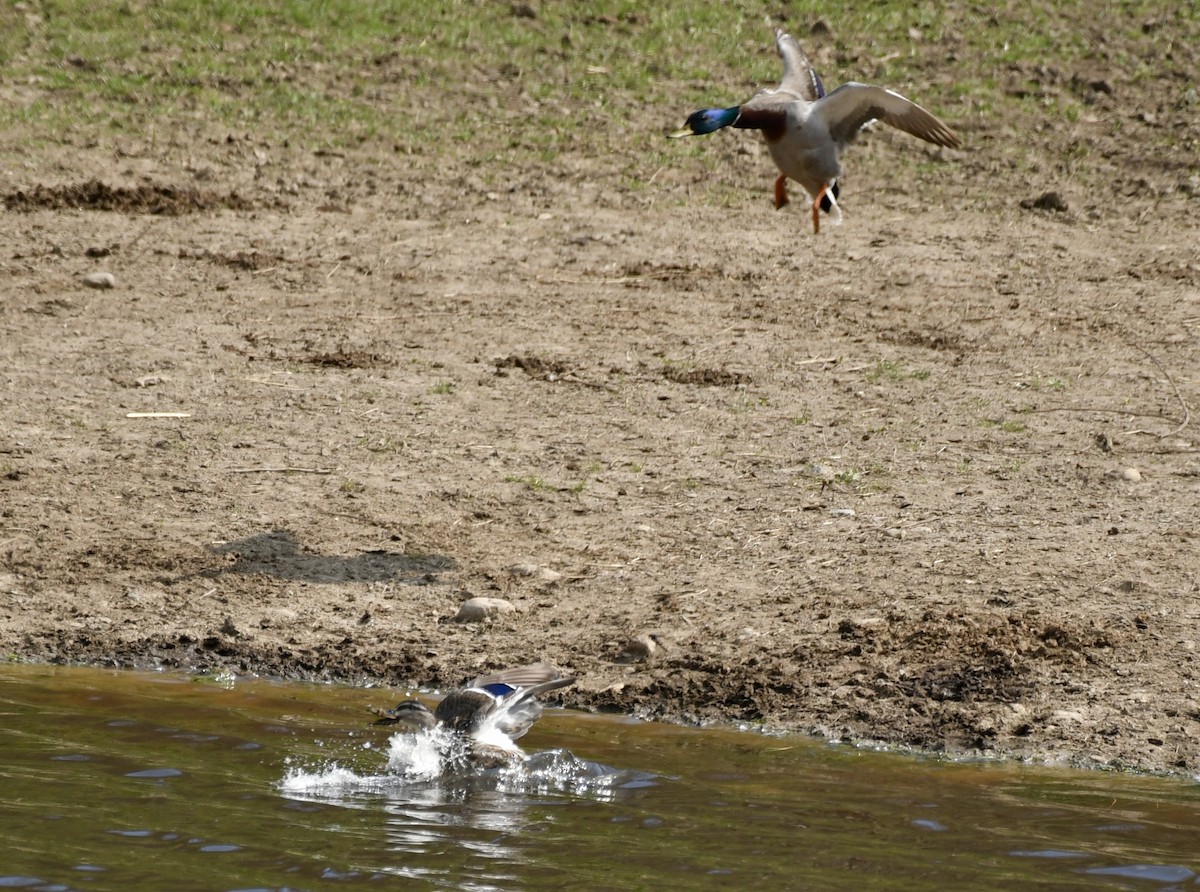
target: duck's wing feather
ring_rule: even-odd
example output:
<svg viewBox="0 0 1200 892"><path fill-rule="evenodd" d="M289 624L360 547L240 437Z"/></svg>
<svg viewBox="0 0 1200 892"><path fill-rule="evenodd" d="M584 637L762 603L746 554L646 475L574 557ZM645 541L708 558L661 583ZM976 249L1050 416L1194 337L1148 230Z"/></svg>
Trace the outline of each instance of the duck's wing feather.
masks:
<svg viewBox="0 0 1200 892"><path fill-rule="evenodd" d="M483 688L493 684L503 684L515 687L526 687L535 685L562 677L562 673L555 667L547 663L541 662L522 666L509 668L488 674L479 676L470 683L470 687Z"/></svg>
<svg viewBox="0 0 1200 892"><path fill-rule="evenodd" d="M784 75L776 92L792 94L794 98L800 98L813 103L825 95L823 84L800 45L792 36L780 29L776 30L776 45L784 66Z"/></svg>
<svg viewBox="0 0 1200 892"><path fill-rule="evenodd" d="M516 688L501 697L494 715L495 726L513 740L522 737L542 714L543 708L535 698L539 695L574 683L575 678L556 678L528 688Z"/></svg>
<svg viewBox="0 0 1200 892"><path fill-rule="evenodd" d="M572 677L557 677L521 690L514 699L521 700L532 698L544 693L573 684L576 679Z"/></svg>
<svg viewBox="0 0 1200 892"><path fill-rule="evenodd" d="M894 91L876 86L850 82L840 86L815 104L811 115L823 119L836 143L843 144L852 141L862 127L872 120L878 120L928 142L945 147L958 148L961 144L956 134L945 124L929 112Z"/></svg>

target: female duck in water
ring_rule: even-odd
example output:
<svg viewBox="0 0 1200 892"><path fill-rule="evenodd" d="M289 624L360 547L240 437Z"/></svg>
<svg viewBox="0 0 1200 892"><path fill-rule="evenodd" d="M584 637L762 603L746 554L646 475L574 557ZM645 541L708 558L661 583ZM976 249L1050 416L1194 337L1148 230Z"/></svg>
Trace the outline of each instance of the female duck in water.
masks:
<svg viewBox="0 0 1200 892"><path fill-rule="evenodd" d="M417 700L405 700L390 710L371 709L380 717L376 724L398 724L408 732L442 728L466 745L468 759L475 765L505 765L519 760L523 755L514 741L524 735L542 714L542 707L535 698L541 694L572 684L575 679L561 676L557 669L544 662L505 670L473 679L467 688L451 692L431 711Z"/></svg>

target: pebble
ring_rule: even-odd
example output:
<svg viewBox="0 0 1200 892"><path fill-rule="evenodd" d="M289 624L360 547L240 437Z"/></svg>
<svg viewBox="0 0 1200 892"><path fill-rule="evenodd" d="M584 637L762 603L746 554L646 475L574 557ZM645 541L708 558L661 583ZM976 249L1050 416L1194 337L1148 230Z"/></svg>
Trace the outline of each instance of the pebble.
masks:
<svg viewBox="0 0 1200 892"><path fill-rule="evenodd" d="M1137 483L1142 481L1142 474L1138 469L1131 467L1118 470L1113 470L1106 472L1105 477L1111 480L1117 480L1132 483Z"/></svg>
<svg viewBox="0 0 1200 892"><path fill-rule="evenodd" d="M1068 204L1065 198L1058 191L1046 191L1036 198L1027 198L1020 202L1021 207L1027 209L1035 209L1056 212L1067 212Z"/></svg>
<svg viewBox="0 0 1200 892"><path fill-rule="evenodd" d="M1075 723L1083 722L1085 717L1081 712L1074 710L1057 710L1052 713L1051 718L1053 721Z"/></svg>
<svg viewBox="0 0 1200 892"><path fill-rule="evenodd" d="M845 517L854 517L856 513L852 508L830 508L829 513L834 516Z"/></svg>
<svg viewBox="0 0 1200 892"><path fill-rule="evenodd" d="M454 618L455 622L468 623L481 622L498 616L516 612L516 606L507 600L487 597L475 597L463 602Z"/></svg>
<svg viewBox="0 0 1200 892"><path fill-rule="evenodd" d="M661 641L656 634L648 633L630 639L614 659L614 662L627 664L645 662L651 658L661 647Z"/></svg>
<svg viewBox="0 0 1200 892"><path fill-rule="evenodd" d="M562 578L562 573L530 563L517 563L508 568L509 574L516 577L524 577L533 578L541 582L550 583L556 582Z"/></svg>
<svg viewBox="0 0 1200 892"><path fill-rule="evenodd" d="M100 271L87 274L82 277L82 282L85 286L96 289L110 289L115 287L115 278L111 273Z"/></svg>

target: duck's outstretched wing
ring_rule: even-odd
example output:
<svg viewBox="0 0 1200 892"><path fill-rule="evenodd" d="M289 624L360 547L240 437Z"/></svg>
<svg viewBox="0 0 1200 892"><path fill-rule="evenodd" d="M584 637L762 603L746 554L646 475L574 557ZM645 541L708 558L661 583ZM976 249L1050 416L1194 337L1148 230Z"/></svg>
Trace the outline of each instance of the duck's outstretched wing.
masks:
<svg viewBox="0 0 1200 892"><path fill-rule="evenodd" d="M524 735L542 714L543 709L536 697L542 694L574 683L575 678L559 677L529 687L509 688L504 692L505 685L499 684L489 685L487 690L498 697L497 706L488 722L514 741Z"/></svg>
<svg viewBox="0 0 1200 892"><path fill-rule="evenodd" d="M473 680L468 688L452 692L439 703L434 714L440 724L459 733L480 734L491 728L497 728L512 740L525 734L543 711L536 699L538 695L573 683L576 679L563 676L557 668L543 662L502 670L481 676Z"/></svg>
<svg viewBox="0 0 1200 892"><path fill-rule="evenodd" d="M741 106L734 127L760 130L770 143L783 137L788 126L789 111L796 102L811 104L825 96L823 84L797 41L784 31L776 30L777 49L784 65L784 75L778 87L759 91Z"/></svg>
<svg viewBox="0 0 1200 892"><path fill-rule="evenodd" d="M784 74L776 93L789 93L809 102L814 102L826 95L824 86L801 46L792 36L781 29L776 30L776 45L784 66Z"/></svg>
<svg viewBox="0 0 1200 892"><path fill-rule="evenodd" d="M961 144L956 134L940 120L920 106L894 91L876 86L850 82L840 86L815 104L811 114L823 120L835 142L843 145L852 141L864 125L873 120L878 120L928 142L951 148L958 148Z"/></svg>

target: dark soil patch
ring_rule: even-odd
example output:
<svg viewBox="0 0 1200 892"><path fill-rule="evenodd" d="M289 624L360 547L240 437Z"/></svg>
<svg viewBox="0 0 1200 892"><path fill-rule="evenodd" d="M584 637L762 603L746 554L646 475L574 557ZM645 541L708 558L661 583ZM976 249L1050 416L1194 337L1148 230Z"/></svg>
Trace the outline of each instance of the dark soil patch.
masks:
<svg viewBox="0 0 1200 892"><path fill-rule="evenodd" d="M27 190L17 190L4 195L2 201L7 210L21 212L68 209L173 216L211 211L215 209L250 210L257 205L234 192L223 194L194 188L152 184L133 187L112 186L95 179L81 183L58 186L37 185Z"/></svg>

